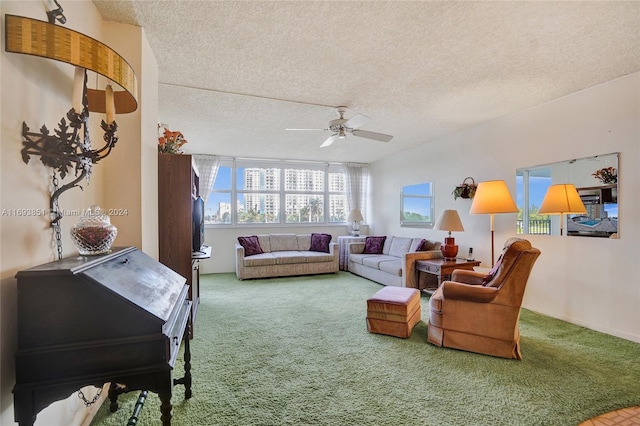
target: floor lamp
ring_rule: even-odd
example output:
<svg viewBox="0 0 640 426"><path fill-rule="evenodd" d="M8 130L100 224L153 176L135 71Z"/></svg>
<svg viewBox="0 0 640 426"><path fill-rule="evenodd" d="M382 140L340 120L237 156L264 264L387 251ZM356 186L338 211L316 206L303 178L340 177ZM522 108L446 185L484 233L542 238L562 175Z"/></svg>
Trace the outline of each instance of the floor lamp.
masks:
<svg viewBox="0 0 640 426"><path fill-rule="evenodd" d="M470 211L470 214L490 214L491 238L491 264L494 265L494 214L503 213L517 213L518 209L514 201L504 180L496 180L492 181L487 181L479 183L474 196Z"/></svg>
<svg viewBox="0 0 640 426"><path fill-rule="evenodd" d="M554 184L548 188L539 211L542 214L560 214L560 235L563 236L564 214L586 214L586 209L574 185L572 184Z"/></svg>

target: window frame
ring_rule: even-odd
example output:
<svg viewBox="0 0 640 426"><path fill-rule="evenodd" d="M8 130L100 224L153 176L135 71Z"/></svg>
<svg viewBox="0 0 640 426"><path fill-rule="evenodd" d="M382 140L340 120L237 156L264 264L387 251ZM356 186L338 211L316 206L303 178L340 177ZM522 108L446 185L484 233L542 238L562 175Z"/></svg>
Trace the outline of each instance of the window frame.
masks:
<svg viewBox="0 0 640 426"><path fill-rule="evenodd" d="M304 162L284 160L269 160L224 158L220 160L219 171L223 168L230 169L230 188L214 189L218 178L209 189L211 198L215 194L228 194L230 215L230 222L219 222L205 221L205 227L218 228L265 227L341 226L347 224L347 211L346 170L341 164L313 162ZM239 197L252 194L277 196L279 200L279 209L277 221L271 222L262 221L258 222L240 222ZM321 221L295 222L287 222L287 197L292 195L317 196L323 200L322 204ZM253 168L277 168L279 172L279 189L241 189L238 174L240 169ZM291 169L312 170L318 170L323 172L322 190L306 191L294 188L286 190L286 171ZM331 202L337 196L342 196L343 200L338 202L338 210L340 210L339 204L344 204L342 211L342 220L332 221L330 214L332 210ZM339 186L343 190L335 190L329 183L329 173L341 173L343 180ZM209 213L208 218L217 215L220 209L213 210L208 201L207 210L216 212L215 214Z"/></svg>
<svg viewBox="0 0 640 426"><path fill-rule="evenodd" d="M434 217L435 212L434 203L434 182L422 182L422 183L407 185L402 187L400 193L400 223L401 227L419 227L432 228L435 222ZM410 212L405 212L405 206L409 205L408 200L413 200L417 202L424 200L428 202L429 220L408 220L405 218L405 214ZM428 185L429 193L417 192L413 189L424 185Z"/></svg>

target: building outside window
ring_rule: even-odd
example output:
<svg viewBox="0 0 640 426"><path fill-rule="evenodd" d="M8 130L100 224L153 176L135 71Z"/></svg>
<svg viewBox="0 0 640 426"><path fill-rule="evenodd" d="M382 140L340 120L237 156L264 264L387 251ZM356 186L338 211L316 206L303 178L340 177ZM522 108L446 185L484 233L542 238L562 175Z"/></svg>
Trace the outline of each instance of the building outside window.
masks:
<svg viewBox="0 0 640 426"><path fill-rule="evenodd" d="M346 176L342 166L317 163L292 164L284 161L238 161L230 160L222 160L205 209L205 224L212 225L274 224L315 224L346 223Z"/></svg>

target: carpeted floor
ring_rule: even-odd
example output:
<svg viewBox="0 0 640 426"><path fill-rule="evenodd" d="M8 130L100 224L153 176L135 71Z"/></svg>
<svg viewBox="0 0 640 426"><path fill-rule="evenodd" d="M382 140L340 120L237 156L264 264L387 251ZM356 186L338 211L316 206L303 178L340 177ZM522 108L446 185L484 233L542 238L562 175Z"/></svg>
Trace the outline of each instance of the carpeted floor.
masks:
<svg viewBox="0 0 640 426"><path fill-rule="evenodd" d="M577 425L585 420L610 411L640 404L640 345L523 310L520 321L523 361L507 360L449 349L438 348L426 343L428 297L422 296L423 321L419 322L409 340L368 333L365 326L366 299L380 289L380 285L345 272L317 276L238 281L233 274L203 275L201 283L201 300L192 346L193 398L185 401L181 386L173 388L173 425L528 425ZM120 410L109 414L108 402L101 407L92 425L125 425L132 412L138 391L120 397ZM159 425L159 402L156 394L149 394L138 425ZM176 376L183 375L181 359L176 366Z"/></svg>

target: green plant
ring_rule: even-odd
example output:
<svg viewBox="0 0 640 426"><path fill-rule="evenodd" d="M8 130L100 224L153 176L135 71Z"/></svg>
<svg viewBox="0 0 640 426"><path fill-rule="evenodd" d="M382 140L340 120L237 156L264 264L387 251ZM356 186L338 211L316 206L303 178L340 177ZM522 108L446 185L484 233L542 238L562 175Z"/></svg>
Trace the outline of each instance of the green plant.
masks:
<svg viewBox="0 0 640 426"><path fill-rule="evenodd" d="M454 200L458 198L472 198L474 197L477 186L474 181L472 177L468 177L464 179L462 184L457 186L452 192L453 197L454 195Z"/></svg>

